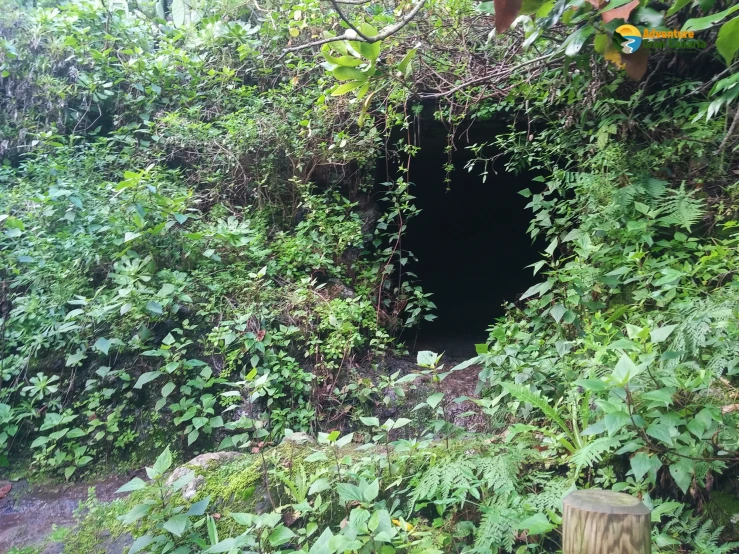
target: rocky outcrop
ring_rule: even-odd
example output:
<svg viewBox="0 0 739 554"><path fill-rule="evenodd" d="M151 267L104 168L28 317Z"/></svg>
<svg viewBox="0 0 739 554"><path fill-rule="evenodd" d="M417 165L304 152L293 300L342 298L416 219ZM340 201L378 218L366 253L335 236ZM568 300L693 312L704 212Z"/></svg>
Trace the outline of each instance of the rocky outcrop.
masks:
<svg viewBox="0 0 739 554"><path fill-rule="evenodd" d="M167 486L171 485L190 471L195 471L196 475L182 490L182 496L184 500L191 500L205 483L205 479L201 472L196 471L199 469L213 469L226 462L230 462L243 454L231 451L207 453L195 457L185 464L175 469L166 481Z"/></svg>

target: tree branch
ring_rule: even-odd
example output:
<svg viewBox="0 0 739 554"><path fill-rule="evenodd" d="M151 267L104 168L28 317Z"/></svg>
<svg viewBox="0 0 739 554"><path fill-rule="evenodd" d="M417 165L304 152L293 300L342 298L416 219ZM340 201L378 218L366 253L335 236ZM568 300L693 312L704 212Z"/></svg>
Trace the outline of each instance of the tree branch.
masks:
<svg viewBox="0 0 739 554"><path fill-rule="evenodd" d="M337 6L337 0L331 0L332 4L343 21L348 24L357 35L357 37L347 36L346 32L340 36L324 38L301 45L284 49L283 53L293 52L326 44L343 40L355 40L360 42L373 43L381 41L395 34L411 22L420 11L425 4L426 0L420 0L408 14L396 24L388 26L381 30L376 36L368 37L361 33L349 22Z"/></svg>
<svg viewBox="0 0 739 554"><path fill-rule="evenodd" d="M554 52L549 54L532 59L505 70L469 80L460 84L453 88L443 92L430 94L422 94L420 98L429 99L439 98L451 95L467 87L483 84L491 79L508 75L528 65L542 61L544 61L555 56L558 52Z"/></svg>

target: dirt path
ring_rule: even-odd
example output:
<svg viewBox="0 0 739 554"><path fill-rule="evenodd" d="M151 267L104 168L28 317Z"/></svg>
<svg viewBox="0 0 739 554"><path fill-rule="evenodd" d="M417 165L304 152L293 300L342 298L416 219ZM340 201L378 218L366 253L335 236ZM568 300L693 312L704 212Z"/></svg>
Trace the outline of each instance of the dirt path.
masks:
<svg viewBox="0 0 739 554"><path fill-rule="evenodd" d="M450 373L441 383L440 387L445 396L447 404L447 413L454 424L471 432L483 432L486 427L486 419L477 405L470 401L458 402L453 401L459 397L478 398L477 389L481 365L472 365L464 369ZM447 372L457 365L476 356L474 341L465 337L464 340L456 339L428 339L408 345L412 348L410 355L393 359L390 363L389 371L394 372L400 370L402 374L411 373L419 371L416 361L418 351L427 350L442 354L443 372ZM429 391L430 379L425 378L417 380L416 385L426 384L425 392L418 391L421 396ZM396 417L400 414L391 413L388 417ZM419 397L417 401L423 401Z"/></svg>
<svg viewBox="0 0 739 554"><path fill-rule="evenodd" d="M88 498L89 487L95 487L96 498L104 502L112 501L116 496L114 491L131 479L127 475L109 477L103 480L91 482L55 485L33 486L24 481L10 482L11 488L8 494L0 500L0 553L7 553L11 548L38 547L45 543L54 526L61 527L70 527L75 523L74 512L80 504ZM61 552L52 546L45 552Z"/></svg>

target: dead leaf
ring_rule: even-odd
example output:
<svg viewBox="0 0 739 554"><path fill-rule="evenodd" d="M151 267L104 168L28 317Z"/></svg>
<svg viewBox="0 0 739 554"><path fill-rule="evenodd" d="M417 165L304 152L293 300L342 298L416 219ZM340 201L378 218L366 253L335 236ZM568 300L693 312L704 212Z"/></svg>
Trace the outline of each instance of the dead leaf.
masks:
<svg viewBox="0 0 739 554"><path fill-rule="evenodd" d="M605 4L605 0L585 0L589 3L595 8L597 9L601 9Z"/></svg>
<svg viewBox="0 0 739 554"><path fill-rule="evenodd" d="M509 29L511 25L518 15L521 9L523 0L494 0L495 14L495 20L496 32L500 34Z"/></svg>
<svg viewBox="0 0 739 554"><path fill-rule="evenodd" d="M731 405L727 405L722 407L722 414L726 414L731 413L737 411L739 411L739 404L733 404Z"/></svg>
<svg viewBox="0 0 739 554"><path fill-rule="evenodd" d="M12 485L9 483L5 482L5 484L0 485L0 499L4 498L9 494L12 489Z"/></svg>
<svg viewBox="0 0 739 554"><path fill-rule="evenodd" d="M605 59L615 65L620 69L625 69L625 64L622 59L622 53L611 45L612 44L608 43L605 50L604 55Z"/></svg>
<svg viewBox="0 0 739 554"><path fill-rule="evenodd" d="M626 67L626 74L633 80L638 81L645 75L648 64L649 51L645 49L641 49L631 54L621 54L621 57Z"/></svg>
<svg viewBox="0 0 739 554"><path fill-rule="evenodd" d="M602 19L606 24L615 19L621 18L627 21L630 14L639 4L639 0L633 0L628 3L618 7L611 10L608 10L602 13Z"/></svg>
<svg viewBox="0 0 739 554"><path fill-rule="evenodd" d="M263 330L258 331L256 338L260 343L264 338L266 334L267 333Z"/></svg>

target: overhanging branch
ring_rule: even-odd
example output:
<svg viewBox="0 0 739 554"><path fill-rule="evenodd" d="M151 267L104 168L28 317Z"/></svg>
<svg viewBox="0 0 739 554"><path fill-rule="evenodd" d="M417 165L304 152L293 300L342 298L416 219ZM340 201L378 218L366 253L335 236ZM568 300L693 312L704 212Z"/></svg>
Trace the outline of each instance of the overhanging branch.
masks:
<svg viewBox="0 0 739 554"><path fill-rule="evenodd" d="M334 37L328 37L297 46L286 48L284 52L293 52L343 40L354 40L360 42L373 43L381 41L395 34L412 21L420 11L425 4L426 0L420 0L408 14L396 24L385 27L376 35L371 37L367 36L362 33L352 24L348 20L338 6L338 0L330 0L339 17L350 27L351 33L349 30L342 35Z"/></svg>

